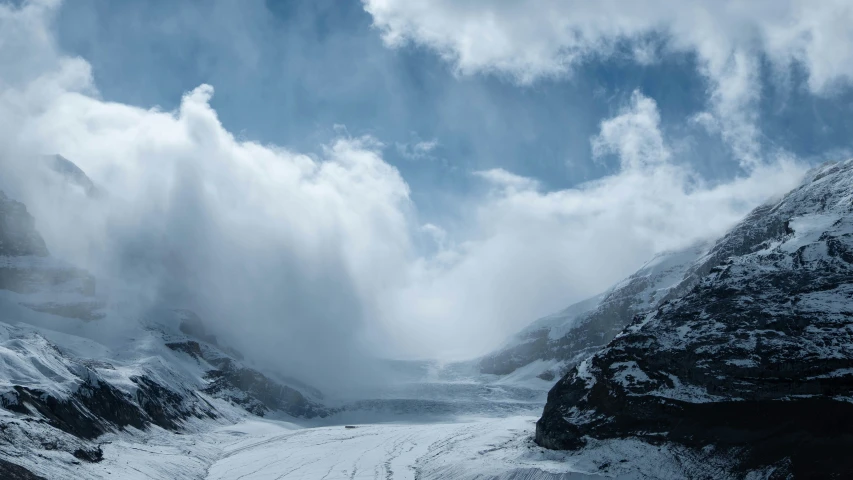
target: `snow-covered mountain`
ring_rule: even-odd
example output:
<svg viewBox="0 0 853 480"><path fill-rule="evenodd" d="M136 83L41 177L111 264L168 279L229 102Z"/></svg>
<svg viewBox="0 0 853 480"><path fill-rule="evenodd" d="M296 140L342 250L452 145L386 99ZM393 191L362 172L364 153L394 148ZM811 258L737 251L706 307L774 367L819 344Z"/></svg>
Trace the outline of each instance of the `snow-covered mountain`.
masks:
<svg viewBox="0 0 853 480"><path fill-rule="evenodd" d="M209 331L204 319L191 310L158 304L141 310L103 293L95 276L53 256L25 205L0 192L0 479L78 478L81 470L95 478L109 478L113 472L138 472L143 479L156 470L161 478L197 478L214 460L195 448L209 439L226 443L216 432L238 424L251 424L259 417L273 420L270 429L290 435L297 421L300 427L354 422L400 420L449 420L459 416L504 417L520 413L533 416L541 408L545 392L506 384L485 385L465 371L435 374L433 366L419 365L415 372L397 372L387 388L357 400L329 399L306 383L255 366ZM95 186L81 170L62 157L46 157L37 169L28 171L47 188L64 188L64 193L83 194L93 202L103 201L108 193ZM153 443L182 446L179 454L169 449L174 461L144 456L147 465L166 462L150 470L140 470L133 457ZM45 164L63 174L58 177L42 176Z"/></svg>
<svg viewBox="0 0 853 480"><path fill-rule="evenodd" d="M321 405L321 394L310 387L260 371L245 363L240 353L223 345L205 330L204 321L191 311L168 308L153 308L140 317L126 317L120 306L98 295L96 279L88 273L52 257L25 206L0 192L0 434L0 478L31 478L29 470L39 471L39 465L53 464L51 472L71 470L81 462L96 462L102 459L99 437L110 432L157 428L172 431L190 431L201 422L231 422L247 414L307 419L327 416L334 411Z"/></svg>
<svg viewBox="0 0 853 480"><path fill-rule="evenodd" d="M605 293L532 324L504 349L477 364L435 365L430 362L402 362L389 371L406 379L367 399L336 405L308 385L255 366L210 332L203 318L185 309L161 305L138 314L102 294L93 275L53 257L24 205L0 194L0 478L231 478L256 475L287 478L497 478L725 478L840 477L853 470L848 452L853 445L853 193L853 161L815 168L799 188L781 199L758 208L718 242L660 255ZM541 408L543 392L518 379L559 371L571 370L551 391L535 432L535 443L532 409ZM390 419L413 423L345 426L340 422L386 422Z"/></svg>
<svg viewBox="0 0 853 480"><path fill-rule="evenodd" d="M107 344L92 340L89 328L81 329L86 336L76 336L24 323L0 324L0 458L38 471L39 463L71 469L81 461L101 460L99 437L109 432L149 430L153 428L176 432L192 432L205 423L231 423L249 414L307 419L329 415L332 411L322 406L315 393L308 389L299 390L242 363L237 353L181 332L183 312L157 312L155 320ZM34 323L42 320L3 304L4 320L15 317ZM0 464L0 479L6 473Z"/></svg>
<svg viewBox="0 0 853 480"><path fill-rule="evenodd" d="M820 166L808 174L803 184L781 199L761 206L714 245L710 252L692 267L675 291L682 291L651 312L637 317L606 347L571 370L549 393L547 405L536 431L536 443L549 448L581 451L615 447L629 440L677 450L681 459L691 459L696 478L740 477L750 472L758 478L848 478L853 471L853 356L853 160Z"/></svg>
<svg viewBox="0 0 853 480"><path fill-rule="evenodd" d="M527 374L550 382L562 376L572 367L612 340L631 320L637 314L648 311L663 301L680 285L686 274L695 268L694 263L704 255L711 246L706 244L698 244L682 250L666 252L657 255L632 275L601 294L573 305L558 313L538 320L518 333L501 349L479 360L479 369L484 374L507 375L522 370Z"/></svg>

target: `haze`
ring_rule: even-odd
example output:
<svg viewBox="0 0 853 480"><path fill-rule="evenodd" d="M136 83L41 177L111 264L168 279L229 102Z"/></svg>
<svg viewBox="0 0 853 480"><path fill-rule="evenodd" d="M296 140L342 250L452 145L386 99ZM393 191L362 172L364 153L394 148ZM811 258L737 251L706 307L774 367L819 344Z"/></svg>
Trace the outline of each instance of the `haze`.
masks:
<svg viewBox="0 0 853 480"><path fill-rule="evenodd" d="M256 361L333 390L384 381L379 359L465 360L489 352L531 321L603 291L657 253L717 237L755 206L792 188L811 165L849 152L851 81L853 77L853 8L843 2L673 2L661 0L639 11L614 2L414 2L398 0L351 2L122 2L33 0L0 3L0 158L4 167L0 188L29 207L52 254L95 273L105 296L128 307L123 316L110 317L104 332L121 332L123 321L162 306L192 308L207 320L215 333ZM76 163L103 193L93 199L80 189L32 180L31 166L56 153ZM494 22L475 22L480 8L491 4ZM566 12L564 25L547 22L553 14ZM537 13L515 22L520 10Z"/></svg>

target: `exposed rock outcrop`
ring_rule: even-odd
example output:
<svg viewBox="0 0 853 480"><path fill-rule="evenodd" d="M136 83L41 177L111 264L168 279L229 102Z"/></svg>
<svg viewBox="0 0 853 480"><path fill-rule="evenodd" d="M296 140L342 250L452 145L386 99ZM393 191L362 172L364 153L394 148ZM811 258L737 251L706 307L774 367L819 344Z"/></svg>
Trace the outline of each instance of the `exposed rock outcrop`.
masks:
<svg viewBox="0 0 853 480"><path fill-rule="evenodd" d="M173 350L182 352L205 364L206 370L204 377L209 383L203 388L203 392L217 398L222 398L240 406L254 415L263 416L272 411L279 411L295 417L308 418L329 416L333 411L316 402L309 399L298 390L281 382L276 381L256 370L243 365L238 358L233 358L230 352L226 352L211 345L192 340L168 343L167 347Z"/></svg>
<svg viewBox="0 0 853 480"><path fill-rule="evenodd" d="M35 474L23 467L14 463L1 459L0 460L0 478L8 480L46 480L46 478Z"/></svg>

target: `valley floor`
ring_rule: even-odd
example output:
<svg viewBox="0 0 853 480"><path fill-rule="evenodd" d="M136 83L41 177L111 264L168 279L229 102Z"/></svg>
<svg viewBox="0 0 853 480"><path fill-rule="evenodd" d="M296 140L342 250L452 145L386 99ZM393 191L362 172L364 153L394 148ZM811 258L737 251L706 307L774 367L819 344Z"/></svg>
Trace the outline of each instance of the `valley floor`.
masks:
<svg viewBox="0 0 853 480"><path fill-rule="evenodd" d="M594 478L582 472L596 470L601 465L585 465L582 457L572 459L564 453L544 450L532 443L536 417L515 416L506 418L468 419L453 423L411 424L378 424L305 428L282 422L259 420L249 420L205 433L177 435L161 431L141 434L144 438L114 438L104 446L104 460L99 463L79 465L75 478L170 479L186 478L219 480L254 479L309 479L313 480L362 479L575 479ZM67 472L57 472L56 478L62 478Z"/></svg>

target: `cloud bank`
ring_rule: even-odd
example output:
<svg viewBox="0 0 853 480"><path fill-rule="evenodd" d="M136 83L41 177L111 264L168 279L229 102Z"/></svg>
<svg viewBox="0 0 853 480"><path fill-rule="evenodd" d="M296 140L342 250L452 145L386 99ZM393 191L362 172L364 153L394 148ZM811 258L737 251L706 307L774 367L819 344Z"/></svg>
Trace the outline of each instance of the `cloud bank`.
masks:
<svg viewBox="0 0 853 480"><path fill-rule="evenodd" d="M813 2L806 0L762 0L749 2L708 0L697 1L653 0L639 2L540 0L503 1L497 0L453 1L363 0L365 10L370 13L387 46L397 47L413 42L435 50L461 74L492 73L506 75L525 85L541 79L566 76L589 61L616 55L645 65L673 53L695 54L701 74L709 81L708 112L699 118L719 132L745 166L762 161L762 151L756 146L761 136L754 108L760 97L759 68L768 61L782 82L798 67L805 71L807 88L815 94L828 95L853 79L853 28L853 5L843 0Z"/></svg>
<svg viewBox="0 0 853 480"><path fill-rule="evenodd" d="M476 173L490 186L489 195L477 203L470 218L471 224L463 242L444 246L435 257L416 261L410 269L409 285L387 298L386 312L398 312L389 328L399 328L398 343L410 342L407 348L417 349L420 339L439 337L439 344L460 356L472 348L482 351L531 319L549 314L571 303L601 292L617 280L629 275L656 252L676 249L720 235L756 205L793 187L802 174L802 165L781 154L767 164L759 165L748 175L723 184L709 185L678 161L662 136L656 102L635 91L630 102L615 116L602 122L600 134L592 139L593 150L600 155L615 155L621 164L618 173L568 190L541 192L537 182L499 169Z"/></svg>
<svg viewBox="0 0 853 480"><path fill-rule="evenodd" d="M602 121L599 134L591 140L595 155L619 161L616 173L570 190L543 191L539 182L499 169L471 172L483 181L484 193L459 206L464 226L421 225L405 178L382 158L383 146L378 139L343 136L323 148L320 156L306 156L283 147L242 140L223 127L210 103L214 88L204 84L186 94L173 112L135 107L102 99L89 63L61 53L50 30L57 2L41 0L18 7L0 4L0 156L6 171L38 154L58 152L74 161L108 192L108 200L96 204L63 192L46 192L4 176L1 185L30 206L52 252L92 270L104 280L111 295L129 298L140 308L161 304L193 307L216 324L214 331L262 362L325 387L353 388L370 376L373 358L384 356L463 358L486 352L529 321L599 292L631 272L657 252L719 235L757 204L792 187L802 173L802 165L780 153L753 163L742 176L724 184L707 184L682 162L661 128L656 102L638 92L611 118ZM618 16L609 27L591 14L564 15L556 3L521 22L508 22L518 7L503 3L490 9L490 22L467 24L477 3L430 2L434 10L409 2L367 2L389 44L410 38L433 45L465 71L500 69L525 80L564 72L588 51L572 43L554 50L549 44L587 39L606 46L613 35L637 35L661 23L643 15L645 30ZM557 18L588 19L591 30L565 36ZM839 75L815 68L814 88L823 91ZM451 12L461 22L455 32L441 24ZM471 43L474 38L490 38L490 51ZM806 48L804 59L819 64L818 55ZM427 154L432 146L413 147ZM529 36L531 49L520 48Z"/></svg>

